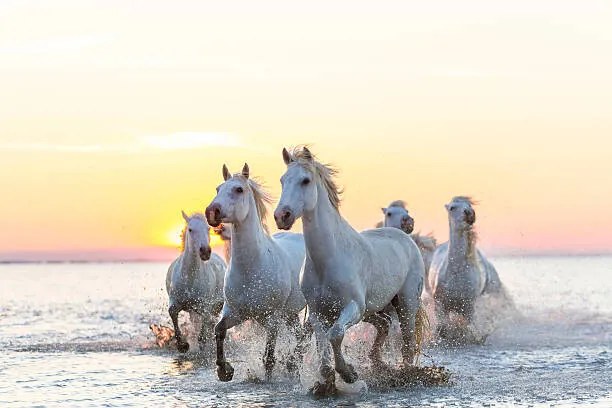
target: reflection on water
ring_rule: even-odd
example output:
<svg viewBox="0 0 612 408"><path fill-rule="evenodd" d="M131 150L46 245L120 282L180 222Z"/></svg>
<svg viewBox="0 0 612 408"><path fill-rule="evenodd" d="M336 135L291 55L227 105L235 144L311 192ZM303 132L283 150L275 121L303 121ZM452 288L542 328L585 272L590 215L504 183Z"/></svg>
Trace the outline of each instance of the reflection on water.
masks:
<svg viewBox="0 0 612 408"><path fill-rule="evenodd" d="M315 401L305 393L316 378L316 358L313 348L308 351L300 381L289 380L283 367L292 339L286 332L282 333L277 352L277 366L272 381L265 382L261 360L264 336L260 328L248 323L228 336L228 354L236 369L235 381L223 383L216 380L212 340L203 353L179 355L173 350L157 348L148 325L154 322L169 325L164 284L166 264L80 264L0 265L0 347L0 406L109 406L313 406L424 406L497 404L501 405L612 406L609 374L612 370L612 257L567 257L563 258L503 258L494 260L519 312L506 317L484 345L449 349L428 347L422 363L444 365L453 371L454 386L433 388L415 387L405 390L391 390L373 386L376 374L368 371L366 355L375 331L365 323L349 330L346 341L348 358L360 369L362 381L355 385L341 387L344 395L334 400ZM398 357L399 341L395 326L385 354L389 362Z"/></svg>

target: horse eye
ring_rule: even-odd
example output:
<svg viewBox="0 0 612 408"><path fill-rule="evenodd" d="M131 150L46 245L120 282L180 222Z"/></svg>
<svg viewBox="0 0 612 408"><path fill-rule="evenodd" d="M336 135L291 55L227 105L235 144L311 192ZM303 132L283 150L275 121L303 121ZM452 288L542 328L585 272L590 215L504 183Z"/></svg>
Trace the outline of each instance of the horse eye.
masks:
<svg viewBox="0 0 612 408"><path fill-rule="evenodd" d="M390 213L385 214L389 217L390 217L393 215Z"/></svg>
<svg viewBox="0 0 612 408"><path fill-rule="evenodd" d="M302 184L304 185L308 185L310 183L310 179L309 178L305 178L304 180L303 178Z"/></svg>
<svg viewBox="0 0 612 408"><path fill-rule="evenodd" d="M236 191L239 193L243 193L243 191L244 191L242 187L237 187Z"/></svg>
<svg viewBox="0 0 612 408"><path fill-rule="evenodd" d="M189 228L188 231L191 232L192 232L192 228Z"/></svg>
<svg viewBox="0 0 612 408"><path fill-rule="evenodd" d="M449 209L450 211L454 211L456 207L455 206L451 206Z"/></svg>

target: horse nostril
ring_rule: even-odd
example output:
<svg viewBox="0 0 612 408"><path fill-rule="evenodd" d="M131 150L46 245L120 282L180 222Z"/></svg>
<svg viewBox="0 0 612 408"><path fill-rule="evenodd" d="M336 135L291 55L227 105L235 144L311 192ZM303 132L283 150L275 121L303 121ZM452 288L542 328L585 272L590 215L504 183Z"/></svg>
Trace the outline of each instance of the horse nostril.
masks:
<svg viewBox="0 0 612 408"><path fill-rule="evenodd" d="M201 247L200 250L200 254L201 258L205 259L209 259L211 254L211 248L209 247Z"/></svg>
<svg viewBox="0 0 612 408"><path fill-rule="evenodd" d="M287 210L283 213L282 219L283 221L287 221L291 216L291 212Z"/></svg>
<svg viewBox="0 0 612 408"><path fill-rule="evenodd" d="M209 218L214 219L215 219L219 218L220 214L220 210L218 205L214 204L207 208L207 211Z"/></svg>

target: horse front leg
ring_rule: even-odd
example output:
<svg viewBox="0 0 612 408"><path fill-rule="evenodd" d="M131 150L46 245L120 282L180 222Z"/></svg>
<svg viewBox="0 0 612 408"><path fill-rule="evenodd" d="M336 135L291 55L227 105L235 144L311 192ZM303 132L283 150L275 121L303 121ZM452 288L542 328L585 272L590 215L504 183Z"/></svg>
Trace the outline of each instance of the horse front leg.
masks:
<svg viewBox="0 0 612 408"><path fill-rule="evenodd" d="M327 336L327 331L330 326L325 326L321 320L312 313L309 316L308 324L314 333L315 335L317 352L320 360L319 373L323 380L323 383L316 381L310 391L316 396L327 396L334 395L337 390L335 384L335 372L331 365L330 346Z"/></svg>
<svg viewBox="0 0 612 408"><path fill-rule="evenodd" d="M289 358L287 362L287 369L290 374L299 376L299 369L302 363L305 350L312 330L308 331L306 327L302 326L300 323L298 314L295 314L288 317L287 324L290 329L296 337L297 343L292 355Z"/></svg>
<svg viewBox="0 0 612 408"><path fill-rule="evenodd" d="M214 316L209 314L205 312L201 316L201 326L198 338L199 347L201 352L204 351L206 344L207 340L212 338L214 333Z"/></svg>
<svg viewBox="0 0 612 408"><path fill-rule="evenodd" d="M450 334L450 329L449 312L444 306L442 301L438 299L434 299L434 312L436 319L436 323L435 334L437 340L445 340L449 338Z"/></svg>
<svg viewBox="0 0 612 408"><path fill-rule="evenodd" d="M266 373L266 380L270 380L274 366L276 361L274 355L278 332L279 326L277 318L271 317L266 319L261 322L267 332L265 349L264 354L262 359Z"/></svg>
<svg viewBox="0 0 612 408"><path fill-rule="evenodd" d="M222 310L222 314L220 320L215 326L214 330L216 343L216 360L217 370L216 370L219 380L224 381L229 381L233 378L234 370L231 364L226 361L224 351L224 343L226 336L227 330L241 323L245 320L238 315L233 313L226 304L225 304Z"/></svg>
<svg viewBox="0 0 612 408"><path fill-rule="evenodd" d="M363 315L365 307L360 307L354 299L342 310L339 317L327 334L328 339L331 344L334 355L335 369L346 383L353 383L359 378L353 366L346 362L342 353L341 346L346 330L360 321Z"/></svg>
<svg viewBox="0 0 612 408"><path fill-rule="evenodd" d="M178 322L178 315L182 308L173 303L169 306L168 312L171 318L174 328L175 333L175 337L177 341L177 348L180 353L185 353L189 350L189 346L188 342L184 341Z"/></svg>

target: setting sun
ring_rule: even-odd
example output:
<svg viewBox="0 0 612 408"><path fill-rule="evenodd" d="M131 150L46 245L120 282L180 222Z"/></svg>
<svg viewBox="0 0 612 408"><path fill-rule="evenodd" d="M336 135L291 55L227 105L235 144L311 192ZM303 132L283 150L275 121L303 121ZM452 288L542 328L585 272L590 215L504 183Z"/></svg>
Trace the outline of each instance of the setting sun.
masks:
<svg viewBox="0 0 612 408"><path fill-rule="evenodd" d="M165 238L165 245L175 247L181 247L181 234L185 224L181 223L182 224L178 224L166 233Z"/></svg>
<svg viewBox="0 0 612 408"><path fill-rule="evenodd" d="M181 223L182 224L178 224L167 231L164 237L163 245L166 246L181 248L181 234L185 224ZM210 235L210 244L212 248L219 247L217 246L223 245L223 242L219 236L211 230Z"/></svg>

